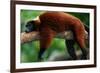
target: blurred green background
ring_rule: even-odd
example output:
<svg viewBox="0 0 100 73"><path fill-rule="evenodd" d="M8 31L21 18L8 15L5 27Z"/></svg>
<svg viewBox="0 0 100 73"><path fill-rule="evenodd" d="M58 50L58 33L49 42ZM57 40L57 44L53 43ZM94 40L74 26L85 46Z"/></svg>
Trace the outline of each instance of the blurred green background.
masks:
<svg viewBox="0 0 100 73"><path fill-rule="evenodd" d="M47 49L42 57L43 57L43 61L51 61L56 59L54 58L62 58L58 60L66 60L69 56L68 51L67 53L67 48L66 48L64 39L55 38L52 42L51 46ZM20 56L22 64L24 61L24 63L27 62L25 63L30 62L37 62L38 58L37 60L39 49L40 49L39 46L39 41L31 41L33 42L24 43L26 44L21 44L21 56ZM41 11L29 10L21 10L20 14L21 16L20 21L21 19L21 32L24 32L25 30L25 26L26 22L32 19L33 19L38 16L43 12L45 11ZM69 13L79 18L82 22L86 24L87 27L89 27L89 13L80 13L70 12L66 12ZM76 43L75 47L78 49L76 49L78 52L79 48Z"/></svg>

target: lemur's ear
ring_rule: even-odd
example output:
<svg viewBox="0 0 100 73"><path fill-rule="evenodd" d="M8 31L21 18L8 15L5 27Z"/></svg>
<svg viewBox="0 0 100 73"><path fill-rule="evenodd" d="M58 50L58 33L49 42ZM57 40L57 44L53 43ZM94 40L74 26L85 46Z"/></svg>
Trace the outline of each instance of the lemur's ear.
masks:
<svg viewBox="0 0 100 73"><path fill-rule="evenodd" d="M35 23L36 25L40 25L40 19L38 15L37 17L32 20L36 22Z"/></svg>

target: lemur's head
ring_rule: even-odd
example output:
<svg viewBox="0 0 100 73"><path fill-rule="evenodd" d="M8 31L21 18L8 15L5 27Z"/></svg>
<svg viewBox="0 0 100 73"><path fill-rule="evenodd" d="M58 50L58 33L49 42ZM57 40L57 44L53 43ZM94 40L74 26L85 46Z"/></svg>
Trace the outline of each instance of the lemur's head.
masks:
<svg viewBox="0 0 100 73"><path fill-rule="evenodd" d="M40 22L39 18L36 18L27 22L25 28L26 26L26 28L25 32L28 33L34 31L38 31Z"/></svg>
<svg viewBox="0 0 100 73"><path fill-rule="evenodd" d="M37 25L36 27L35 21L28 21L25 27L26 27L26 31L24 32L28 33L34 31L38 30L37 29Z"/></svg>

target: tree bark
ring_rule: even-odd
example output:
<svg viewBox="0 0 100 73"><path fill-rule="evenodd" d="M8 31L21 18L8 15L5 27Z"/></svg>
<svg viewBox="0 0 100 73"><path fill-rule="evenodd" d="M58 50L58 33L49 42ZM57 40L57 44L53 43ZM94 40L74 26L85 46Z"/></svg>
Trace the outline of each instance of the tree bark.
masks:
<svg viewBox="0 0 100 73"><path fill-rule="evenodd" d="M21 44L32 41L35 41L40 39L39 32L29 32L31 33L22 32L20 38L21 36ZM55 37L55 38L66 39L73 39L73 33L70 31L65 31L67 32L62 32L57 34ZM84 38L88 39L88 33L86 31L85 35L86 33L86 37Z"/></svg>

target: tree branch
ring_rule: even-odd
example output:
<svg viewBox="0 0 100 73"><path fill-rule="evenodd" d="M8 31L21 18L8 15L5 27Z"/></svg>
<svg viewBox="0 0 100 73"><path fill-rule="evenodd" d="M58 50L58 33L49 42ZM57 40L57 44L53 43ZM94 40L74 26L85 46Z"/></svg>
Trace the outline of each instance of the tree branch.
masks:
<svg viewBox="0 0 100 73"><path fill-rule="evenodd" d="M31 33L22 32L21 35L21 44L32 41L35 41L40 39L39 32L29 32ZM71 31L67 31L65 32L59 33L55 36L56 38L65 39L73 39L73 33ZM86 31L86 37L84 38L88 39L88 33Z"/></svg>

